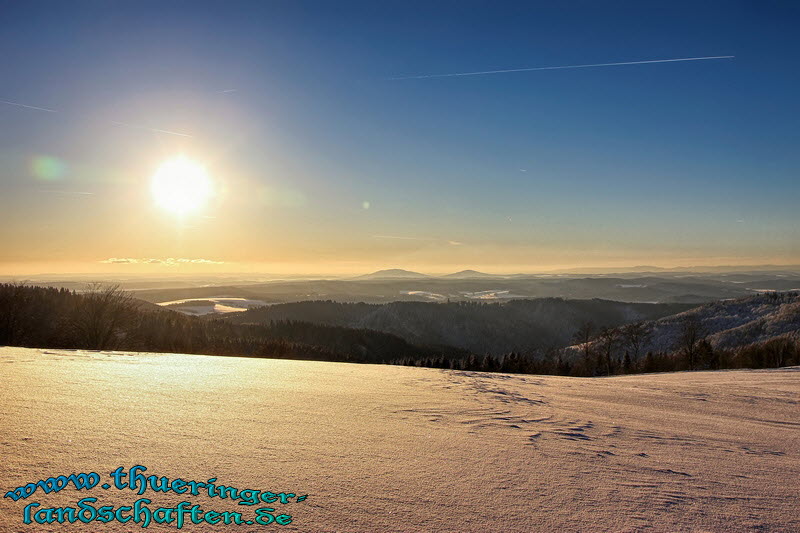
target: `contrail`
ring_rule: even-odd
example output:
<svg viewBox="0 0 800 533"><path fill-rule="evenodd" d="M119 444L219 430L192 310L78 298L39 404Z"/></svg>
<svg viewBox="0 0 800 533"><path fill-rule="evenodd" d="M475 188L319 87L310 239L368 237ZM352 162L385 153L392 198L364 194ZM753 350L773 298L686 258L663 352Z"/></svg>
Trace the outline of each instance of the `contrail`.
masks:
<svg viewBox="0 0 800 533"><path fill-rule="evenodd" d="M190 138L194 136L184 133L177 132L166 130L154 128L146 128L144 129L148 129L151 131L159 133L163 133L177 136L181 136Z"/></svg>
<svg viewBox="0 0 800 533"><path fill-rule="evenodd" d="M410 240L421 241L435 241L438 239L429 238L411 237L405 236L383 235L372 235L373 238L386 239Z"/></svg>
<svg viewBox="0 0 800 533"><path fill-rule="evenodd" d="M0 100L0 103L25 108L43 111L53 113L58 113L58 111L51 109L40 107L23 104L4 100Z"/></svg>
<svg viewBox="0 0 800 533"><path fill-rule="evenodd" d="M189 134L183 133L160 129L134 125L117 121L108 121L108 123L136 129L140 129L158 133L162 133L167 134L186 137L193 137ZM60 111L52 109L35 106L4 100L0 100L0 104L5 104L18 107L42 111L52 113L61 113Z"/></svg>
<svg viewBox="0 0 800 533"><path fill-rule="evenodd" d="M438 239L434 238L429 238L413 237L405 236L383 235L372 235L373 238L384 239L408 240L413 241L438 242L445 242L450 245L457 246L464 244L458 241Z"/></svg>
<svg viewBox="0 0 800 533"><path fill-rule="evenodd" d="M140 126L121 122L117 121L110 121L111 124L118 125L135 129L145 130L158 133L162 133L179 136L188 137L192 138L192 135L184 133L177 132L155 128L152 128L144 126Z"/></svg>
<svg viewBox="0 0 800 533"><path fill-rule="evenodd" d="M41 190L41 192L50 194L71 195L95 195L95 193L89 192L74 191L52 190Z"/></svg>
<svg viewBox="0 0 800 533"><path fill-rule="evenodd" d="M541 67L510 69L473 72L409 76L388 78L389 81L397 80L420 79L450 77L458 77L520 72L525 72L549 70L571 69L633 65L676 62L697 61L708 60L731 59L736 56L708 56L704 57L678 58L668 59L650 60L591 64L569 65Z"/></svg>

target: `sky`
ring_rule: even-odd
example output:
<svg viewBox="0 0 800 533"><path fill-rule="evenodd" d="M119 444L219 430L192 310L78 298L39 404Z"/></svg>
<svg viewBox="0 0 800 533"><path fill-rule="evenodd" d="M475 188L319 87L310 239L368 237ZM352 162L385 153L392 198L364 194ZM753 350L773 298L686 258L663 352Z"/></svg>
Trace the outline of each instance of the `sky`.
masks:
<svg viewBox="0 0 800 533"><path fill-rule="evenodd" d="M800 264L800 211L798 206L800 41L795 38L800 8L793 2L334 2L272 1L0 2L0 274L216 272L358 273L390 267L441 273L469 268L499 273L534 272L573 267ZM212 193L190 212L175 214L153 195L153 177L164 162L180 156L206 171ZM721 59L451 76L447 74L729 55Z"/></svg>

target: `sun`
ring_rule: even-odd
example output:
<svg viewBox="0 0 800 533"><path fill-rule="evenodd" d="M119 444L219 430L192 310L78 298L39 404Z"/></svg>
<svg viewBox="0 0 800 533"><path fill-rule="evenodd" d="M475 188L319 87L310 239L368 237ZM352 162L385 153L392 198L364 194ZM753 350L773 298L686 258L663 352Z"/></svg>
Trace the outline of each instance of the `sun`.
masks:
<svg viewBox="0 0 800 533"><path fill-rule="evenodd" d="M178 156L162 163L151 178L151 192L156 203L159 207L178 215L182 215L202 209L214 193L212 181L205 169L202 165L183 156Z"/></svg>

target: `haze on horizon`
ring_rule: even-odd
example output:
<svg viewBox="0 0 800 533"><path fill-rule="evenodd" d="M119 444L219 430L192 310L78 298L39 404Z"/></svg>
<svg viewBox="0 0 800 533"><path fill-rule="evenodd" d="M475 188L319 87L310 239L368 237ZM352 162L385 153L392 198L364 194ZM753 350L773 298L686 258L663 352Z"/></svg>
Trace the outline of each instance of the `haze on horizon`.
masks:
<svg viewBox="0 0 800 533"><path fill-rule="evenodd" d="M9 3L0 22L0 73L0 275L88 273L92 274L321 273L351 275L392 267L438 274L466 269L505 274L599 267L800 264L800 225L797 135L797 6L677 2L655 7L629 1L612 11L589 3L571 7L542 4L463 2L456 4L270 2ZM606 64L723 56L719 59L600 66Z"/></svg>

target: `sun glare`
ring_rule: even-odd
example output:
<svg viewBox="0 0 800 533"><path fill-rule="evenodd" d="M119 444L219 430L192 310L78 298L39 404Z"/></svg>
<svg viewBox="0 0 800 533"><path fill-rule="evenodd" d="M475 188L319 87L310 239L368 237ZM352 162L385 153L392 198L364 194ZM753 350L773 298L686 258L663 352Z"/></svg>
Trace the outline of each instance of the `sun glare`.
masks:
<svg viewBox="0 0 800 533"><path fill-rule="evenodd" d="M185 214L201 209L208 201L213 193L212 181L203 166L183 156L179 156L162 163L153 176L151 183L151 191L155 201L158 206L175 214Z"/></svg>

